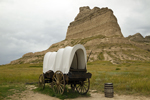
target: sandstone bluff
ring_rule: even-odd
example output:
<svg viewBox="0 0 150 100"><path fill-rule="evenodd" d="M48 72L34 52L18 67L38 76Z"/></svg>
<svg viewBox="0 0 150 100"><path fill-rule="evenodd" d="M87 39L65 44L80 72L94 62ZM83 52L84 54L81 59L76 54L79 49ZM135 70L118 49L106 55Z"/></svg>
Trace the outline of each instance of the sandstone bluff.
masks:
<svg viewBox="0 0 150 100"><path fill-rule="evenodd" d="M80 7L78 15L75 17L74 21L69 24L66 37L66 39L58 43L56 43L52 45L46 50L41 52L29 53L28 53L24 55L19 59L13 61L12 60L10 64L31 63L39 63L43 61L44 54L47 52L52 51L50 52L56 51L61 48L63 48L67 46L73 46L77 44L81 44L85 46L87 53L87 55L92 51L89 61L103 60L104 61L110 61L115 64L126 62L130 60L143 61L150 61L150 36L148 36L144 38L143 37L140 33L138 33L132 36L127 37L127 38L123 37L120 27L118 24L117 19L114 15L112 10L107 8L101 8L95 7L91 9L88 6L84 7Z"/></svg>
<svg viewBox="0 0 150 100"><path fill-rule="evenodd" d="M66 39L77 39L82 37L83 38L91 37L99 35L102 35L108 37L123 37L122 32L121 34L121 30L117 22L117 20L115 16L113 15L113 11L111 9L105 8L99 9L101 8L96 7L92 9L91 9L88 7L81 7L80 10L79 14L76 17L74 21L70 23L69 27L68 27Z"/></svg>

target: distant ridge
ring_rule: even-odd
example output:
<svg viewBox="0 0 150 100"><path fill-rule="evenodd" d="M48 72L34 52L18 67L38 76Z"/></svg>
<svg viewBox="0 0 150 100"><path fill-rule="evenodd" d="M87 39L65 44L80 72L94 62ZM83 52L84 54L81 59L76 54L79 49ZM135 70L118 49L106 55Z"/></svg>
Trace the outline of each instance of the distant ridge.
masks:
<svg viewBox="0 0 150 100"><path fill-rule="evenodd" d="M141 42L150 42L150 36L146 36L145 39L140 33L136 33L136 34L128 36L127 38L132 41Z"/></svg>

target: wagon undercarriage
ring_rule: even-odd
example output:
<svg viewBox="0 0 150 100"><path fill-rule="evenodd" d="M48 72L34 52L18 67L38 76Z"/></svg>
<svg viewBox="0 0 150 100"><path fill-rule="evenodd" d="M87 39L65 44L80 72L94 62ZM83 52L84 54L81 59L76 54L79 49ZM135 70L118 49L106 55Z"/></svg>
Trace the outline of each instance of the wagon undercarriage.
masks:
<svg viewBox="0 0 150 100"><path fill-rule="evenodd" d="M50 83L51 85L51 89L52 87L54 92L55 90L55 93L62 94L63 94L65 90L65 86L68 85L70 85L72 90L75 91L76 91L81 94L86 94L88 92L90 85L90 83L91 73L86 73L86 70L74 70L70 71L68 74L64 74L60 71L56 71L54 74L53 71L49 71L45 74L41 74L39 78L39 82L40 88L41 86L44 90L45 84L46 83Z"/></svg>

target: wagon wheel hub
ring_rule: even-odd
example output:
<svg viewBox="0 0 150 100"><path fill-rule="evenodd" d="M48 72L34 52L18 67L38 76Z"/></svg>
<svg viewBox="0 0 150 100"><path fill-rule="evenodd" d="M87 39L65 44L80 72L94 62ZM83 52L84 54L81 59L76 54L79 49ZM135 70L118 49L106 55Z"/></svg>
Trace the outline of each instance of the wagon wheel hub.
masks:
<svg viewBox="0 0 150 100"><path fill-rule="evenodd" d="M58 81L56 81L56 84L59 85L61 83Z"/></svg>

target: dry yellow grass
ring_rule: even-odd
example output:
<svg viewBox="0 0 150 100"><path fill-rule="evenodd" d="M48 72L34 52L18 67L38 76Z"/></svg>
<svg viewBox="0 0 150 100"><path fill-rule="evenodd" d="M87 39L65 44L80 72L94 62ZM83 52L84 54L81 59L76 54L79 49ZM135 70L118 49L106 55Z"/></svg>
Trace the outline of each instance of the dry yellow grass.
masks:
<svg viewBox="0 0 150 100"><path fill-rule="evenodd" d="M91 84L91 89L95 89L102 92L104 91L104 83L113 83L114 89L115 92L121 94L134 94L149 95L150 88L149 83L150 85L150 63L148 62L132 62L124 64L116 65L114 65L109 62L95 61L97 62L89 63L88 64L88 68L87 66L88 71L92 73Z"/></svg>
<svg viewBox="0 0 150 100"><path fill-rule="evenodd" d="M29 64L20 64L16 65L6 65L0 66L0 82L1 84L6 83L20 83L33 82L37 82L38 80L39 75L42 73L42 64L37 64L33 65Z"/></svg>
<svg viewBox="0 0 150 100"><path fill-rule="evenodd" d="M87 68L88 72L92 73L91 84L90 90L91 89L95 89L102 92L104 91L104 83L113 83L115 93L122 94L134 94L149 95L150 88L149 83L150 85L150 62L136 62L128 61L131 63L127 63L118 65L114 65L107 61L94 61L96 62L89 63L87 64ZM12 84L17 84L15 83L23 84L21 83L25 84L27 82L38 82L38 78L41 73L42 75L42 63L40 64L28 64L10 65L1 65L0 68L0 85L7 84L7 85Z"/></svg>

